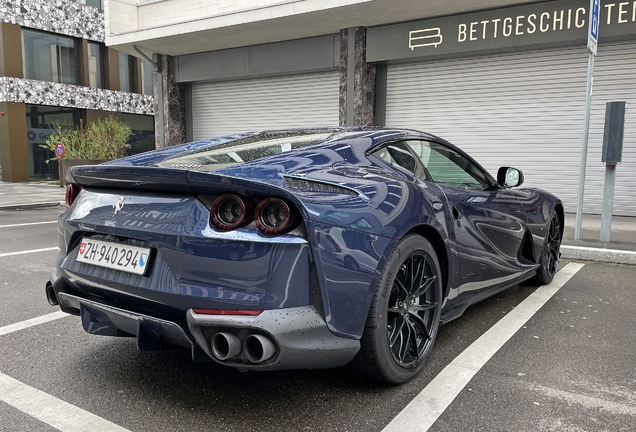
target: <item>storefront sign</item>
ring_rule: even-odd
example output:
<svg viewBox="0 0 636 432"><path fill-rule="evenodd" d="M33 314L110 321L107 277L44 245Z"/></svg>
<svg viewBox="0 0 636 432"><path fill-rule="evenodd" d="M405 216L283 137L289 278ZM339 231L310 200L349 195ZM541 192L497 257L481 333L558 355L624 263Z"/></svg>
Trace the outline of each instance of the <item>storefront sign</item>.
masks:
<svg viewBox="0 0 636 432"><path fill-rule="evenodd" d="M456 55L456 54L522 50L542 46L550 46L585 45L587 40L591 13L589 0L562 0L433 19L369 28L367 32L367 58L369 62ZM601 42L636 36L636 0L619 2L603 2L600 6L600 19L598 32Z"/></svg>
<svg viewBox="0 0 636 432"><path fill-rule="evenodd" d="M53 134L53 130L46 128L31 128L27 130L27 138L29 142L39 144L44 144L50 135Z"/></svg>

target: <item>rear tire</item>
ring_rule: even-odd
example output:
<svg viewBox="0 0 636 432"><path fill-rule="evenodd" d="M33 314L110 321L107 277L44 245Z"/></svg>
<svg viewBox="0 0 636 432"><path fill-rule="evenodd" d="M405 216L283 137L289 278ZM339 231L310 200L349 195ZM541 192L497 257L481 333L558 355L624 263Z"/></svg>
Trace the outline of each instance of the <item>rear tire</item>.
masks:
<svg viewBox="0 0 636 432"><path fill-rule="evenodd" d="M540 266L536 274L531 280L532 284L544 285L549 284L553 279L557 271L560 257L560 247L563 235L560 220L556 212L552 212L548 225L548 229L544 240L544 244L540 260Z"/></svg>
<svg viewBox="0 0 636 432"><path fill-rule="evenodd" d="M361 341L361 348L351 365L357 373L369 378L391 384L401 384L411 379L419 373L432 349L439 328L442 293L442 284L440 267L434 249L428 241L419 235L409 234L400 241L388 260L371 305L364 332Z"/></svg>

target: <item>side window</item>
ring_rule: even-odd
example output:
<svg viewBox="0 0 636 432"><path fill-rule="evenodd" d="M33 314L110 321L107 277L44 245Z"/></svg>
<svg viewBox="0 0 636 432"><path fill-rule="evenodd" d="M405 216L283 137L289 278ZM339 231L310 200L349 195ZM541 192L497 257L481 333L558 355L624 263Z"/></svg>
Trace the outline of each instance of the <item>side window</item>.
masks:
<svg viewBox="0 0 636 432"><path fill-rule="evenodd" d="M390 144L370 154L371 155L394 167L407 172L412 175L415 173L416 166L417 164L405 142L402 141Z"/></svg>
<svg viewBox="0 0 636 432"><path fill-rule="evenodd" d="M421 161L425 168L429 177L435 182L444 185L474 190L486 190L490 185L484 173L471 162L460 154L445 146L434 142L420 141L409 141L408 144Z"/></svg>

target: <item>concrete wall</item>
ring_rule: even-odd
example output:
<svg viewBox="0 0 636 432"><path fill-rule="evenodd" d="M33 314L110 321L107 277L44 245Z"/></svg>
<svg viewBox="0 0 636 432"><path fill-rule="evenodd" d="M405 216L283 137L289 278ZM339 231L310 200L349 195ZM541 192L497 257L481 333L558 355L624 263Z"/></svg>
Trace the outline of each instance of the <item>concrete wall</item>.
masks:
<svg viewBox="0 0 636 432"><path fill-rule="evenodd" d="M174 58L174 82L181 83L204 81L229 80L276 75L323 71L339 68L339 47L340 43L338 35L326 35L317 37L230 49L179 56Z"/></svg>
<svg viewBox="0 0 636 432"><path fill-rule="evenodd" d="M361 0L339 0L335 1L313 0L165 0L137 4L136 0L106 0L106 29L108 35L115 35L132 31L158 27L215 17L222 18L221 22L216 23L215 27L220 27L270 19L282 16L287 16L359 3Z"/></svg>
<svg viewBox="0 0 636 432"><path fill-rule="evenodd" d="M293 3L301 3L304 1L273 0L178 0L179 8L174 8L175 1L165 0L146 4L141 4L138 9L139 27L141 29L154 27L184 22L205 17L213 17L226 14L231 14L248 10L263 9L269 6L285 4L289 4L293 12ZM262 10L262 19L269 19L269 12L266 10Z"/></svg>
<svg viewBox="0 0 636 432"><path fill-rule="evenodd" d="M137 30L139 26L138 25L137 0L104 0L105 28L107 35L114 34L119 34ZM174 3L171 4L174 10ZM163 3L172 3L167 1Z"/></svg>

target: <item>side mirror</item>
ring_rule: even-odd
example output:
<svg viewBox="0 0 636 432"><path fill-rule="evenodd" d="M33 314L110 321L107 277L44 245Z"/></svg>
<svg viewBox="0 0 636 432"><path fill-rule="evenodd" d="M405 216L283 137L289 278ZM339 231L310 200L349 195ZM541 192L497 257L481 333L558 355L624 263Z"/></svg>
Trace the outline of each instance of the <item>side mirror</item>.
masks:
<svg viewBox="0 0 636 432"><path fill-rule="evenodd" d="M497 178L497 182L499 187L503 188L507 188L516 187L522 185L524 181L524 177L522 171L515 168L509 167L501 167L498 171Z"/></svg>

